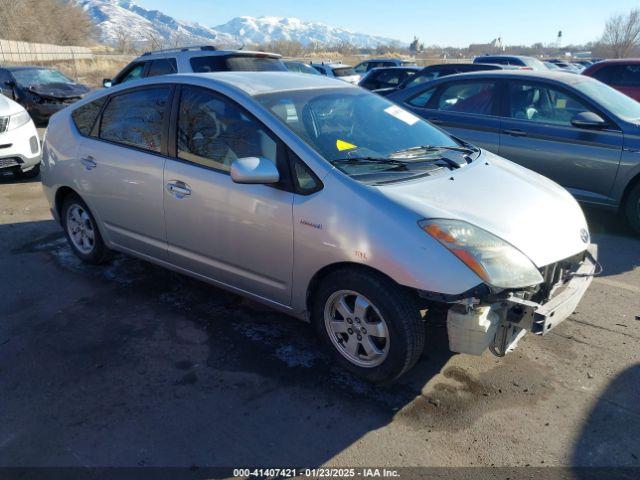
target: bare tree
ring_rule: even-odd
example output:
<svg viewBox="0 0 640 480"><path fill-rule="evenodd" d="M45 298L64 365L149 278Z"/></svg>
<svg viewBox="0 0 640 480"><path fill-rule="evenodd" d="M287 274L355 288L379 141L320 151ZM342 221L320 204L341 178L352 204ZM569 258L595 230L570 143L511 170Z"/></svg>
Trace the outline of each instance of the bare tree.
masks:
<svg viewBox="0 0 640 480"><path fill-rule="evenodd" d="M63 0L0 0L0 34L4 39L42 43L49 43L65 45L84 45L92 43L95 32L95 26L84 10L74 2Z"/></svg>
<svg viewBox="0 0 640 480"><path fill-rule="evenodd" d="M615 58L624 58L630 56L640 43L640 9L633 9L627 14L621 14L610 17L605 26L605 30L601 41L604 46L607 47L611 54Z"/></svg>

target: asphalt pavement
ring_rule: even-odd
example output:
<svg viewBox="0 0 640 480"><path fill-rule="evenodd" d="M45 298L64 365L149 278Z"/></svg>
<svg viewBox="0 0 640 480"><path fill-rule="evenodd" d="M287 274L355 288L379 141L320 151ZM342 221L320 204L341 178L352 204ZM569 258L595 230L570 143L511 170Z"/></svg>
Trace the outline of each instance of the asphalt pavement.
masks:
<svg viewBox="0 0 640 480"><path fill-rule="evenodd" d="M3 294L0 303L0 466L372 466L640 466L640 238L634 237L612 213L587 211L604 272L592 285L575 313L544 338L526 335L515 352L499 360L488 352L480 357L452 354L447 349L445 328L428 327L426 353L413 371L395 386L381 388L362 383L328 361L308 325L224 291L121 254L103 267L85 266L73 256L58 225L51 218L39 181L20 181L0 176L0 275Z"/></svg>

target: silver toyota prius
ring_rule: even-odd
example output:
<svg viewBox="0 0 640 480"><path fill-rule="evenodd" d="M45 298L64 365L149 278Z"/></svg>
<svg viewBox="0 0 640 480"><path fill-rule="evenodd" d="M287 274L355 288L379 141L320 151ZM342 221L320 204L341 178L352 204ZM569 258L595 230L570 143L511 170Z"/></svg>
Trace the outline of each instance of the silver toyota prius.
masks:
<svg viewBox="0 0 640 480"><path fill-rule="evenodd" d="M567 191L542 176L456 138L384 98L347 83L319 76L274 72L221 72L213 74L179 74L142 80L94 93L51 117L43 146L42 183L54 217L61 223L73 252L83 261L96 264L108 261L113 250L133 255L235 292L312 323L329 350L344 368L372 382L391 382L410 369L424 352L425 322L439 315L446 319L450 350L461 353L506 355L527 331L542 336L572 313L597 270L596 252L581 208Z"/></svg>

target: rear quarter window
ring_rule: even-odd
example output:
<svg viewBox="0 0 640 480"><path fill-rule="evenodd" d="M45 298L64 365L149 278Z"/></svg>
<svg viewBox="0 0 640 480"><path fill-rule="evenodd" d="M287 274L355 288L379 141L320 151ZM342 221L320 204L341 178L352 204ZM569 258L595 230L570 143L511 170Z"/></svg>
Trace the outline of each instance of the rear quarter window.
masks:
<svg viewBox="0 0 640 480"><path fill-rule="evenodd" d="M196 73L201 73L223 71L287 71L286 67L282 61L278 58L258 56L241 55L233 56L209 55L211 56L194 57L190 59L191 69Z"/></svg>
<svg viewBox="0 0 640 480"><path fill-rule="evenodd" d="M98 115L102 107L106 100L105 96L75 109L71 114L72 119L76 127L81 135L86 136L90 135Z"/></svg>

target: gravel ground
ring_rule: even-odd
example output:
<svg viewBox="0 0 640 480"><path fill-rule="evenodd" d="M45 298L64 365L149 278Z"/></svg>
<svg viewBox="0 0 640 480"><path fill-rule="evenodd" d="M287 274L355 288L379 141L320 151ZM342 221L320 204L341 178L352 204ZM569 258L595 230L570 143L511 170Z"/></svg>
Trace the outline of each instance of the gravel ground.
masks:
<svg viewBox="0 0 640 480"><path fill-rule="evenodd" d="M38 181L23 182L0 176L0 269L4 293L0 305L0 466L333 466L640 466L640 243L610 213L588 212L595 243L599 244L604 274L595 280L574 315L543 338L526 336L515 352L500 360L487 353L480 357L450 354L444 328L428 328L426 353L414 370L398 384L387 389L364 384L328 362L307 325L223 291L126 256L118 256L106 267L88 267L73 257L58 225L52 220Z"/></svg>

